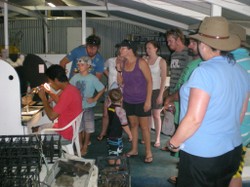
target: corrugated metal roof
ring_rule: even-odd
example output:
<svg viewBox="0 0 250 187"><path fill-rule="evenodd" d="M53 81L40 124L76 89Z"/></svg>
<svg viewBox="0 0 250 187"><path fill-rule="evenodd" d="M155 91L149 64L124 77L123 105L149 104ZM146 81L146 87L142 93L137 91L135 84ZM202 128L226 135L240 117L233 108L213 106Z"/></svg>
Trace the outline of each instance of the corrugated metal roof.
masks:
<svg viewBox="0 0 250 187"><path fill-rule="evenodd" d="M9 19L24 16L24 14L14 14L14 12L22 12L18 8L23 7L27 12L31 11L41 17L45 17L45 10L50 10L49 17L56 17L67 18L71 16L76 17L81 17L81 10L85 10L87 13L87 19L115 19L130 23L136 24L143 27L152 29L161 32L173 27L178 27L187 30L194 25L199 23L205 16L217 15L221 15L225 17L230 21L232 21L242 25L247 29L247 34L250 35L250 0L228 0L224 1L220 0L9 0L7 1L11 8L9 16ZM57 7L53 8L49 7L46 2L53 2ZM2 5L4 1L2 0Z"/></svg>

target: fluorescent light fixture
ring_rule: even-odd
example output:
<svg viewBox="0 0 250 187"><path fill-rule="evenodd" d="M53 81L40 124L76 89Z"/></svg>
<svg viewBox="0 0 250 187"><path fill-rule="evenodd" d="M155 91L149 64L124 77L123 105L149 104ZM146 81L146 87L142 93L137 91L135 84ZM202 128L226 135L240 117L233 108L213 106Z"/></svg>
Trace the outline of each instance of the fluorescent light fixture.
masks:
<svg viewBox="0 0 250 187"><path fill-rule="evenodd" d="M51 7L57 7L52 3L50 2L46 3Z"/></svg>

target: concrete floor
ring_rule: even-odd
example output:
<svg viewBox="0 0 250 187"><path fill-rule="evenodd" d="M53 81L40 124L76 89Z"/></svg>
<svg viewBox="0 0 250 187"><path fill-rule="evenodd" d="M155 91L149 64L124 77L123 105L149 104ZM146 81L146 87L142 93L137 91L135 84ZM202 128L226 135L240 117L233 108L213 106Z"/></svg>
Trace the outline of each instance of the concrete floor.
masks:
<svg viewBox="0 0 250 187"><path fill-rule="evenodd" d="M151 140L153 156L154 158L153 163L149 164L146 164L143 162L144 158L144 145L140 143L140 139L138 140L139 150L139 156L131 158L129 158L129 162L131 179L131 187L137 187L171 187L175 185L170 184L167 180L170 176L177 175L178 171L176 167L178 162L178 157L172 156L167 152L161 151L160 149L153 147L154 139L154 132L155 131L151 130ZM107 157L106 140L98 141L96 138L99 134L101 130L102 103L98 103L96 110L96 125L95 123L96 131L91 136L91 144L89 148L88 152L85 158L97 159L99 157ZM250 187L250 171L249 173L250 165L250 149L248 149L246 159L245 167L243 171L243 187ZM124 153L128 152L130 148L130 144L125 134L124 139ZM170 137L163 134L161 136L161 146L165 145L164 144ZM141 137L141 134L138 136Z"/></svg>
<svg viewBox="0 0 250 187"><path fill-rule="evenodd" d="M139 147L139 156L135 157L129 158L129 162L131 179L131 186L134 187L159 187L163 186L166 187L170 187L174 186L167 182L168 177L177 174L176 163L178 163L178 158L176 157L170 156L170 154L152 146L152 150L154 159L151 164L144 164L144 144L138 143ZM98 159L98 157L106 157L107 155L106 142L106 138L99 142L96 138L100 132L101 128L101 122L100 118L96 120L96 131L91 137L91 144L89 147L87 155L83 158L91 158ZM128 152L130 148L130 144L126 136L124 136L124 153ZM168 136L162 135L161 142L162 146L169 138ZM154 135L154 130L151 134L151 140ZM139 141L140 142L140 138ZM153 145L153 141L152 142Z"/></svg>

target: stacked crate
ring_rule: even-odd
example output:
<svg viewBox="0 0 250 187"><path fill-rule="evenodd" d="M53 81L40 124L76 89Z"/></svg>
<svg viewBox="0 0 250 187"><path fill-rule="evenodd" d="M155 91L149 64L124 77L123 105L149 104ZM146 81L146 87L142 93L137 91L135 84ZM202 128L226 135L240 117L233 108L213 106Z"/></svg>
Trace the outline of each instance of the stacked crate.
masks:
<svg viewBox="0 0 250 187"><path fill-rule="evenodd" d="M116 157L112 157L108 156L110 157L98 157L97 160L97 165L99 170L98 181L98 187L130 187L131 183L130 171L129 167L129 163L127 158L123 156ZM117 163L117 160L120 160L120 164L110 164L110 160L114 160L114 163Z"/></svg>
<svg viewBox="0 0 250 187"><path fill-rule="evenodd" d="M40 186L40 182L39 175L43 163L49 162L53 162L57 158L61 157L61 146L60 141L61 137L58 135L25 135L23 136L0 136L0 179L0 186L24 187L33 187Z"/></svg>

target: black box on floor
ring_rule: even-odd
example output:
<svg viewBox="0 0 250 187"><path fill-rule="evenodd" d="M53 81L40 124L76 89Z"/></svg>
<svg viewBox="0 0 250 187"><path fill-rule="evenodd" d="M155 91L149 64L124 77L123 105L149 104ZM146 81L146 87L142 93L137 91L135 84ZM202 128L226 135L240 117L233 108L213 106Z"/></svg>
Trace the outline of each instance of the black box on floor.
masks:
<svg viewBox="0 0 250 187"><path fill-rule="evenodd" d="M107 156L109 157L98 157L97 160L97 166L99 171L98 180L98 187L130 187L131 183L130 171L129 167L129 163L127 158L123 156L115 157Z"/></svg>

